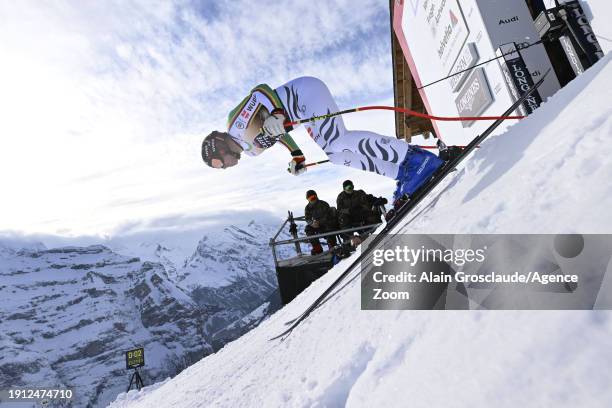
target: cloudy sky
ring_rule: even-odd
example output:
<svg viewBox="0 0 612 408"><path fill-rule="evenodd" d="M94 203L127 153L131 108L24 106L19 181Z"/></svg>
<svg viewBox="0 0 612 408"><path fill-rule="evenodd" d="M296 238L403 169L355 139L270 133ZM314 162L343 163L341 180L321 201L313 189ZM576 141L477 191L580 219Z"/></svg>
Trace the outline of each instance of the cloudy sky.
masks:
<svg viewBox="0 0 612 408"><path fill-rule="evenodd" d="M258 83L269 83L273 88L301 75L317 76L328 84L341 109L372 103L393 104L388 1L373 0L211 1L38 1L0 2L0 168L1 192L0 233L113 236L154 229L202 228L211 223L262 217L283 217L288 209L303 212L305 190L313 187L323 198L333 202L344 178L352 178L357 186L387 196L395 186L392 180L333 165L322 165L299 177L287 174L288 152L279 145L256 158L245 158L238 167L218 172L203 165L200 155L201 139L213 129L224 129L227 113ZM369 113L352 114L345 117L348 128L362 128L392 135L395 127L391 113ZM310 161L326 158L301 128L293 133Z"/></svg>

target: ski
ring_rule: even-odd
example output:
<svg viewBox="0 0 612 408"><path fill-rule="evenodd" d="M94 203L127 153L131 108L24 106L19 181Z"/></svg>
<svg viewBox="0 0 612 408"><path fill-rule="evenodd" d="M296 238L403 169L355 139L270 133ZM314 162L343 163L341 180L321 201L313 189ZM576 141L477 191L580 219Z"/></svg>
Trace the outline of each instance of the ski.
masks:
<svg viewBox="0 0 612 408"><path fill-rule="evenodd" d="M500 125L504 119L497 119L482 133L474 138L463 150L460 155L448 162L432 175L432 177L418 189L412 197L397 210L395 215L373 239L371 243L368 244L368 248L374 248L397 224L402 219L426 197L447 175L452 173L456 166L462 162L468 155ZM289 327L284 331L269 340L275 340L284 337L288 335L317 308L351 271L364 260L370 251L362 249L362 253L331 283L331 285L318 296L304 312L296 318L286 323ZM505 117L509 115L519 107L543 83L547 75L551 71L548 69L541 78L503 113L500 117Z"/></svg>

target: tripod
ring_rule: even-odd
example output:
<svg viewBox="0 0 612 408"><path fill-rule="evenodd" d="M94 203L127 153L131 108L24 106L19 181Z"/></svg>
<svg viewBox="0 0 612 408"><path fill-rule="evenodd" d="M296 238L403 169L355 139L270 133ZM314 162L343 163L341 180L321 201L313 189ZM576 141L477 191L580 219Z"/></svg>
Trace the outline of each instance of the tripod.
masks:
<svg viewBox="0 0 612 408"><path fill-rule="evenodd" d="M131 377L129 386L128 387L126 392L129 392L131 388L133 383L134 383L139 392L144 386L144 384L141 378L137 369L134 369L134 371Z"/></svg>

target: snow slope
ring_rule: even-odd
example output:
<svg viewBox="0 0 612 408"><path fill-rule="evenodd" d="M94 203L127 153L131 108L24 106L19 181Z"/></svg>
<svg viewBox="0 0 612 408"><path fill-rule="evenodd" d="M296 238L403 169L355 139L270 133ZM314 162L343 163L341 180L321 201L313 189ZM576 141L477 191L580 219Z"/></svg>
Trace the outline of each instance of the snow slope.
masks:
<svg viewBox="0 0 612 408"><path fill-rule="evenodd" d="M192 366L173 379L143 391L120 395L111 407L326 407L346 406L475 407L612 407L612 321L610 312L566 311L360 311L360 279L352 280L283 341L268 341L285 327L283 323L299 314L349 263L350 259L341 263L292 302L248 334ZM611 92L612 68L609 56L560 92L532 116L486 142L437 192L445 191L438 199L434 196L420 205L418 220L398 228L410 232L491 233L558 233L562 232L603 233L612 232L612 201Z"/></svg>

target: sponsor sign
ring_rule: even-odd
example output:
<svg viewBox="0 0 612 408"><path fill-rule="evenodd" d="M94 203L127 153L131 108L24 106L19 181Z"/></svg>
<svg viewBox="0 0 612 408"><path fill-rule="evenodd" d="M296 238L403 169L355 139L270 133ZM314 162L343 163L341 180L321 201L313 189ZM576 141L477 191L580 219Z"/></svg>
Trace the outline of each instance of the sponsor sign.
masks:
<svg viewBox="0 0 612 408"><path fill-rule="evenodd" d="M576 36L578 41L582 44L585 49L587 58L591 64L593 64L600 59L604 57L603 51L593 31L587 18L578 1L571 1L573 2L566 3L564 7L568 13L568 24L573 28L573 32Z"/></svg>
<svg viewBox="0 0 612 408"><path fill-rule="evenodd" d="M450 82L453 92L457 92L458 90L463 84L470 72L468 69L476 64L479 59L478 53L474 43L471 42L466 44L458 58L451 72L451 75L463 71L462 73L455 75L450 78Z"/></svg>
<svg viewBox="0 0 612 408"><path fill-rule="evenodd" d="M417 18L424 18L429 28L429 31L434 40L435 49L435 53L437 57L441 62L444 71L449 72L467 38L469 31L457 0L424 0Z"/></svg>
<svg viewBox="0 0 612 408"><path fill-rule="evenodd" d="M463 117L472 117L480 115L493 101L493 97L488 85L483 68L477 68L469 77L455 100L458 114ZM470 126L476 121L463 121L461 125L465 128Z"/></svg>
<svg viewBox="0 0 612 408"><path fill-rule="evenodd" d="M502 18L500 19L498 23L498 25L502 25L514 23L518 23L520 20L519 16L512 16L514 17Z"/></svg>
<svg viewBox="0 0 612 408"><path fill-rule="evenodd" d="M529 10L527 2L518 0L476 0L479 7L479 11L487 30L487 35L495 51L503 44L516 43L518 48L525 47L539 40L539 36ZM522 57L527 67L533 76L533 80L537 81L542 73L546 72L552 66L543 44L536 44L521 51ZM553 70L539 89L539 94L544 98L550 96L561 87ZM490 51L479 50L483 59L488 59ZM494 80L491 72L487 71L488 77L493 84ZM492 68L497 64L491 64Z"/></svg>
<svg viewBox="0 0 612 408"><path fill-rule="evenodd" d="M530 73L520 52L514 43L501 45L497 53L503 55L504 73L509 87L514 89L512 93L517 99L534 86L534 82ZM537 90L524 102L523 106L526 114L530 114L538 108L543 100Z"/></svg>
<svg viewBox="0 0 612 408"><path fill-rule="evenodd" d="M504 64L500 64L502 69L507 90L509 91L515 101L520 98L519 93L514 84L512 78L508 69ZM518 107L519 115L524 116L528 115L523 105Z"/></svg>
<svg viewBox="0 0 612 408"><path fill-rule="evenodd" d="M573 70L576 75L579 75L583 73L585 69L573 44L571 40L568 36L560 36L559 40L563 48Z"/></svg>
<svg viewBox="0 0 612 408"><path fill-rule="evenodd" d="M242 117L238 117L235 122L235 125L237 129L241 129L241 130L245 128L246 126L246 125L243 119L240 118Z"/></svg>
<svg viewBox="0 0 612 408"><path fill-rule="evenodd" d="M501 44L513 42L519 43L524 42L532 43L539 39L526 2L518 0L404 0L400 3L394 2L394 29L427 112L436 115L455 116L457 111L469 116L494 115L504 111L515 99L506 85L500 64L493 62L476 67L482 61L491 59ZM484 121L468 122L448 122L436 121L434 125L436 133L451 144L465 145L479 132L491 124ZM522 54L535 82L551 65L543 45L537 44L524 50ZM559 87L555 72L551 72L540 88L540 96L545 97L552 95ZM503 123L497 132L501 132L509 124ZM482 67L478 74L473 73Z"/></svg>

